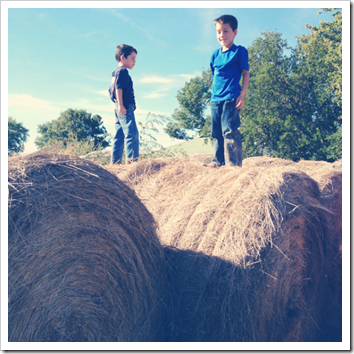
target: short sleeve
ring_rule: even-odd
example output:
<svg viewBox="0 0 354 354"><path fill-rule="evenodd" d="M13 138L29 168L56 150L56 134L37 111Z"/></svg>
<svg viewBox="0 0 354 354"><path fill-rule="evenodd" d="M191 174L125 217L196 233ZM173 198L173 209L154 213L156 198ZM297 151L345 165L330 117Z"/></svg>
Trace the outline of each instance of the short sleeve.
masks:
<svg viewBox="0 0 354 354"><path fill-rule="evenodd" d="M118 76L116 86L117 89L121 89L128 88L129 84L128 79L128 73L126 69L121 69L117 74Z"/></svg>
<svg viewBox="0 0 354 354"><path fill-rule="evenodd" d="M213 54L210 61L210 67L212 75L214 75L214 71L213 58L214 60L213 56Z"/></svg>
<svg viewBox="0 0 354 354"><path fill-rule="evenodd" d="M242 73L243 70L247 70L249 71L248 54L248 52L246 48L242 47L240 62L240 67Z"/></svg>
<svg viewBox="0 0 354 354"><path fill-rule="evenodd" d="M217 52L218 51L214 51L212 55L211 54L210 65L211 70L213 77L214 75L214 63Z"/></svg>

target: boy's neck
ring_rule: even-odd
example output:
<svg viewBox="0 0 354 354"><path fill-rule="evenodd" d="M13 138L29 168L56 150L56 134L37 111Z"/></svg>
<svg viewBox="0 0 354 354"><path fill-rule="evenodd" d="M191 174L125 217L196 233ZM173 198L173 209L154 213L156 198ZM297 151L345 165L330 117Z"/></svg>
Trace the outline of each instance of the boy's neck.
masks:
<svg viewBox="0 0 354 354"><path fill-rule="evenodd" d="M234 44L233 42L231 45L232 46L226 47L222 47L221 51L222 49L222 52L224 52L230 49Z"/></svg>

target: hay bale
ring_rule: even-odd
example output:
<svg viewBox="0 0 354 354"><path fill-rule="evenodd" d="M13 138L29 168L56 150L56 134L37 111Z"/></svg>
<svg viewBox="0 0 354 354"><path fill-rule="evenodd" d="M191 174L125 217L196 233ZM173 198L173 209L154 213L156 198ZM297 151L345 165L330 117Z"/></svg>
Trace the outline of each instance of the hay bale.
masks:
<svg viewBox="0 0 354 354"><path fill-rule="evenodd" d="M268 198L268 208L272 203L274 210L269 212L270 217L265 213L257 218L255 213L245 207L247 199L239 200L230 186L229 209L222 207L223 212L218 215L215 209L211 228L205 227L201 239L196 233L195 242L191 241L192 232L182 233L177 243L178 251L172 252L168 248L167 255L175 281L174 288L177 306L182 311L176 316L175 327L181 341L309 341L320 340L321 336L322 315L320 311L324 302L325 276L323 271L324 259L323 241L324 234L321 225L323 221L323 210L317 201L318 189L315 182L305 175L292 173L283 174L284 182ZM200 230L207 219L199 212L195 218L193 214L187 229L192 227L192 220ZM245 220L247 211L250 215L248 228L237 216L236 212L231 216L226 215L237 206ZM267 207L266 198L258 205L254 200L254 196L247 194L255 209ZM273 219L273 225L265 229L266 218ZM253 235L265 235L268 239L257 240ZM221 227L223 213L225 226ZM258 185L256 177L253 184ZM215 232L213 237L211 230Z"/></svg>
<svg viewBox="0 0 354 354"><path fill-rule="evenodd" d="M220 169L204 168L201 163L179 159L164 159L167 163L158 172L135 181L133 177L128 181L158 221L161 241L166 245L165 250L175 297L173 302L172 339L183 341L305 341L328 340L322 336L327 314L322 309L328 304L326 274L327 251L325 246L327 209L321 204L318 184L291 161L268 158L253 158L245 160L243 169L226 166ZM134 170L140 169L138 163L130 168L128 175L134 176Z"/></svg>
<svg viewBox="0 0 354 354"><path fill-rule="evenodd" d="M156 235L154 219L131 189L113 175L94 163L71 156L40 153L9 159L9 216L8 257L9 264L8 341L111 341L165 341L165 310L163 305L165 274L165 266L162 248Z"/></svg>
<svg viewBox="0 0 354 354"><path fill-rule="evenodd" d="M333 163L306 161L300 161L300 164L309 176L310 175L318 183L320 190L320 200L323 206L330 212L326 214L325 226L327 230L326 235L325 244L327 257L326 258L326 280L327 284L326 297L327 300L322 311L328 314L325 318L325 322L323 332L323 336L329 341L342 341L342 162L339 160Z"/></svg>

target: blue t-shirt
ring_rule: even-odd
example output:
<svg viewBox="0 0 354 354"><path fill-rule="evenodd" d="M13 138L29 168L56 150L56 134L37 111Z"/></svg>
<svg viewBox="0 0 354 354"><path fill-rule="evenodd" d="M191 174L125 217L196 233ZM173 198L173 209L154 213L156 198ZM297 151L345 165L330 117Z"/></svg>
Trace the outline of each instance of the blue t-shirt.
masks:
<svg viewBox="0 0 354 354"><path fill-rule="evenodd" d="M248 59L248 52L246 48L234 44L231 48L224 52L220 49L214 51L211 57L210 64L213 80L211 102L217 102L238 97L241 91L240 81L241 75L243 70L249 70Z"/></svg>
<svg viewBox="0 0 354 354"><path fill-rule="evenodd" d="M112 81L115 75L117 76L116 84L115 88L118 89L122 89L123 104L126 109L128 109L131 103L133 105L133 109L136 109L134 91L133 86L133 82L126 68L122 66L118 66L118 67L112 74ZM116 105L116 110L118 110L118 100L117 98Z"/></svg>

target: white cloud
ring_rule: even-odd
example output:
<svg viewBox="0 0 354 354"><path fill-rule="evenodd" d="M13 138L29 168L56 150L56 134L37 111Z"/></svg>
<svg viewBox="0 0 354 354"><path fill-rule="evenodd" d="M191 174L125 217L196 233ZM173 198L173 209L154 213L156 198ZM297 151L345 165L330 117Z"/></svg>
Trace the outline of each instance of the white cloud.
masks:
<svg viewBox="0 0 354 354"><path fill-rule="evenodd" d="M167 96L169 94L166 92L170 89L165 90L167 91L157 91L150 92L147 94L143 95L143 98L147 98L156 99Z"/></svg>
<svg viewBox="0 0 354 354"><path fill-rule="evenodd" d="M138 83L145 84L151 84L160 83L169 84L173 83L174 79L170 77L153 76L149 76L143 75L143 78L137 80Z"/></svg>
<svg viewBox="0 0 354 354"><path fill-rule="evenodd" d="M92 100L87 99L79 98L74 101L70 101L64 103L67 108L78 109L84 109L88 111L92 111L89 113L97 114L101 115L100 112L113 112L114 110L114 103L110 100L108 95L108 91L107 90L105 95L107 98L106 103L102 104L96 104L92 102Z"/></svg>
<svg viewBox="0 0 354 354"><path fill-rule="evenodd" d="M200 72L196 72L193 74L173 74L166 77L154 75L144 75L143 78L136 80L138 84L152 84L161 83L175 86L177 84L181 84L179 83L183 80L189 80L201 74Z"/></svg>
<svg viewBox="0 0 354 354"><path fill-rule="evenodd" d="M8 106L11 107L21 108L22 107L41 109L50 110L54 110L56 111L61 110L57 107L53 106L51 102L42 100L28 95L26 94L9 94L8 97Z"/></svg>
<svg viewBox="0 0 354 354"><path fill-rule="evenodd" d="M142 97L147 98L154 99L158 99L166 96L172 93L168 92L173 90L175 95L175 90L180 88L188 81L201 74L198 71L193 74L173 74L168 76L150 75L145 75L141 78L135 81L139 85L149 85L153 87L147 90L140 88L139 89L142 93Z"/></svg>

